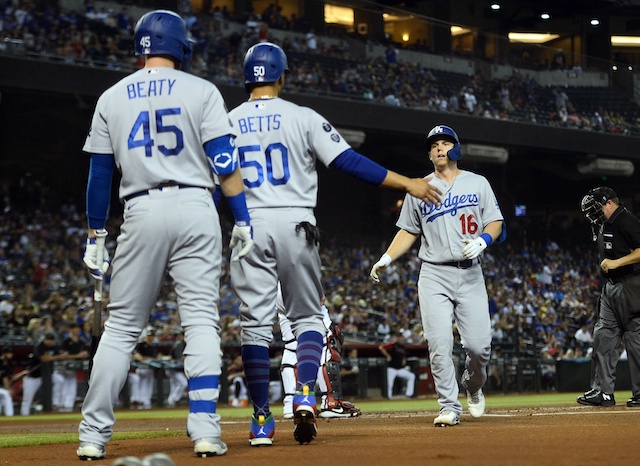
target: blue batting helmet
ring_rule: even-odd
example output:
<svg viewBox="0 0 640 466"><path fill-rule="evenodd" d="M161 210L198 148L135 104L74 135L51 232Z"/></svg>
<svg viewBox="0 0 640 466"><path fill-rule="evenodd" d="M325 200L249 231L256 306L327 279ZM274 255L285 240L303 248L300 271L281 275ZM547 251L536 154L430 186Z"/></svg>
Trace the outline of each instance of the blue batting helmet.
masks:
<svg viewBox="0 0 640 466"><path fill-rule="evenodd" d="M289 71L287 58L285 53L278 45L268 42L262 42L250 47L245 56L243 65L245 81L245 89L247 89L247 85L253 83L272 83L277 81L283 73Z"/></svg>
<svg viewBox="0 0 640 466"><path fill-rule="evenodd" d="M438 125L431 129L427 136L426 141L427 146L430 147L434 140L445 139L454 143L454 147L448 151L447 156L453 161L457 161L461 159L462 155L460 141L458 136L454 130L450 127L445 125Z"/></svg>
<svg viewBox="0 0 640 466"><path fill-rule="evenodd" d="M183 70L187 71L192 52L192 47L189 39L185 21L177 14L168 10L156 10L147 13L140 18L134 29L135 51L136 55L167 55L172 57L179 61L182 65Z"/></svg>

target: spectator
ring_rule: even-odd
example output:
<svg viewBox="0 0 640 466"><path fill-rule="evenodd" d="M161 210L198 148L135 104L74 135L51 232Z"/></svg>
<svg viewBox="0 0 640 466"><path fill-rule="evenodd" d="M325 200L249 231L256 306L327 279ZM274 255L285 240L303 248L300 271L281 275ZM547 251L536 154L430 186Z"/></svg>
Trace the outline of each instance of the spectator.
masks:
<svg viewBox="0 0 640 466"><path fill-rule="evenodd" d="M183 355L185 347L184 332L180 331L176 335L173 345L170 352L170 365L164 369L170 383L170 391L167 401L167 407L175 407L187 393L188 384L183 367Z"/></svg>
<svg viewBox="0 0 640 466"><path fill-rule="evenodd" d="M309 30L305 36L305 39L307 50L308 51L312 53L316 53L318 50L318 46L317 37L313 28Z"/></svg>
<svg viewBox="0 0 640 466"><path fill-rule="evenodd" d="M47 365L52 366L53 361L61 361L66 359L66 355L62 354L59 347L55 343L56 339L55 335L51 333L44 336L44 339L36 344L28 365L27 374L23 379L23 394L21 406L21 416L30 416L32 405L38 391L42 384L42 366Z"/></svg>
<svg viewBox="0 0 640 466"><path fill-rule="evenodd" d="M392 333L390 342L377 346L387 361L387 398L393 399L393 391L396 378L403 380L406 384L404 391L404 396L410 398L414 396L415 382L415 374L412 372L407 364L407 354L405 345L403 344L404 338L400 333Z"/></svg>
<svg viewBox="0 0 640 466"><path fill-rule="evenodd" d="M231 360L227 367L227 378L229 389L229 405L233 407L248 407L248 393L241 355L237 353Z"/></svg>
<svg viewBox="0 0 640 466"><path fill-rule="evenodd" d="M477 105L478 102L472 87L467 87L463 92L464 103L467 113L471 114L475 114Z"/></svg>
<svg viewBox="0 0 640 466"><path fill-rule="evenodd" d="M132 388L132 392L138 393L135 403L139 409L151 409L152 405L152 397L155 378L155 369L149 364L155 360L158 353L158 349L155 344L155 337L152 329L148 329L143 341L136 346L132 359L138 364L135 372L138 377L133 379L134 383L137 383L137 388Z"/></svg>
<svg viewBox="0 0 640 466"><path fill-rule="evenodd" d="M58 366L54 367L52 379L53 383L52 398L53 407L60 412L72 412L75 404L77 392L77 371L82 367L77 365L68 366L66 362L64 366ZM65 361L77 361L89 358L89 353L85 344L80 337L80 333L81 327L75 322L70 325L70 332L68 336L64 341L61 348L62 353L66 355Z"/></svg>
<svg viewBox="0 0 640 466"><path fill-rule="evenodd" d="M13 393L12 383L14 379L13 368L13 351L11 347L7 346L2 348L2 351L0 355L0 414L3 410L5 416L10 417L14 416Z"/></svg>

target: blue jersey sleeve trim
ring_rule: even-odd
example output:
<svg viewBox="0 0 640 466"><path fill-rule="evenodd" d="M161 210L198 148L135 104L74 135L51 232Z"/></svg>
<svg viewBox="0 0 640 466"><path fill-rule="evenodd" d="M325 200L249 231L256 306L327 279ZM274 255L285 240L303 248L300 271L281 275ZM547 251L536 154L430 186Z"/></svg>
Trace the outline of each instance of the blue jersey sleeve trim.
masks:
<svg viewBox="0 0 640 466"><path fill-rule="evenodd" d="M501 233L497 239L494 241L498 244L502 243L503 242L507 239L507 228L506 223L503 219L502 224L502 229Z"/></svg>
<svg viewBox="0 0 640 466"><path fill-rule="evenodd" d="M335 168L360 180L377 185L380 185L386 177L388 172L385 168L366 157L358 153L352 149L347 149L336 158L329 166Z"/></svg>
<svg viewBox="0 0 640 466"><path fill-rule="evenodd" d="M232 135L226 135L214 139L205 143L203 147L208 158L210 167L213 173L217 175L228 175L234 172L238 166L238 154L234 142L235 137Z"/></svg>
<svg viewBox="0 0 640 466"><path fill-rule="evenodd" d="M233 214L235 221L237 225L250 226L250 217L247 206L246 201L246 196L244 191L234 196L227 197L227 201Z"/></svg>
<svg viewBox="0 0 640 466"><path fill-rule="evenodd" d="M100 229L105 228L110 204L111 185L115 164L114 157L110 155L91 154L86 196L87 214L89 228L96 229Z"/></svg>
<svg viewBox="0 0 640 466"><path fill-rule="evenodd" d="M222 193L220 185L216 184L215 183L212 193L212 195L216 208L219 209Z"/></svg>

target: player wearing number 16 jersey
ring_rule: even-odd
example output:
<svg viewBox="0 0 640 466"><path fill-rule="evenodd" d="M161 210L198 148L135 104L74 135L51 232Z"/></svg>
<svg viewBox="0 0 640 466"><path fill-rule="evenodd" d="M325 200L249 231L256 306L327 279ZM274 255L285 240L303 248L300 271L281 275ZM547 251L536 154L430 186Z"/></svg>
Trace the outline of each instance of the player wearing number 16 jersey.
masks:
<svg viewBox="0 0 640 466"><path fill-rule="evenodd" d="M318 179L316 168L317 161L367 182L404 191L431 202L437 202L437 191L424 179L410 179L386 169L354 151L330 123L312 109L302 107L279 98L288 70L287 57L281 48L271 43L260 43L248 49L244 62L245 87L250 96L249 100L231 111L230 115L237 132L236 142L249 210L255 231L254 246L244 261L230 264L232 281L241 301L242 349L243 365L254 408L249 439L252 446L271 445L275 427L268 401L269 367L269 344L272 338L272 328L276 315L276 300L279 280L282 285L283 302L297 340L298 380L297 393L294 397L294 438L301 443L309 443L316 435L316 400L312 392L317 376L326 331L319 303L323 296L319 250L319 235L314 214L317 199Z"/></svg>
<svg viewBox="0 0 640 466"><path fill-rule="evenodd" d="M109 205L111 182L115 166L121 171L119 198L124 204L124 217L113 262L108 319L95 355L79 428L78 458L85 460L98 460L106 456L105 447L111 438L115 421L114 408L126 379L133 350L153 308L166 273L173 279L186 343L184 369L188 381L190 408L187 420L187 431L197 456L225 455L227 447L221 439L220 417L216 411L221 370L221 357L218 303L222 258L222 238L219 217L211 194L216 174L236 220L231 242L237 244L231 260L239 260L251 246L251 229L234 142L234 132L221 94L213 84L184 72L192 54L184 21L176 13L158 9L141 17L134 31L136 54L145 56L145 67L123 79L104 92L98 101L84 149L91 157L87 194L87 214L89 225L89 241L84 261L99 279L104 271L102 264L96 264L95 244L90 249L97 230L104 229Z"/></svg>
<svg viewBox="0 0 640 466"><path fill-rule="evenodd" d="M461 377L461 385L466 389L469 413L475 418L484 414L485 402L482 390L487 378L486 368L490 357L491 345L491 332L487 293L480 261L481 252L495 241L502 242L506 236L503 219L495 196L486 177L458 168L458 162L462 156L459 138L452 128L439 124L429 132L426 140L429 157L435 169L432 183L440 187L443 193L441 206L431 206L407 196L403 204L397 224L400 229L385 253L371 270L371 277L378 283L380 272L393 261L408 251L417 239L422 238L418 255L422 262L418 283L419 302L425 337L428 343L431 368L441 409L434 421L435 426L451 426L459 423L462 407L458 399L459 389L452 357L453 341L452 321L456 322L466 354L465 369Z"/></svg>

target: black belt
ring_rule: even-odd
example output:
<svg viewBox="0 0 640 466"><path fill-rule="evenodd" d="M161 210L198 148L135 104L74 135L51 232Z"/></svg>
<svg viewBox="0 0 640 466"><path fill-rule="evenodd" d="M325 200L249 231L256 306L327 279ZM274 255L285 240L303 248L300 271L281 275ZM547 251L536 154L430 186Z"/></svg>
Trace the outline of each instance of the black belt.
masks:
<svg viewBox="0 0 640 466"><path fill-rule="evenodd" d="M123 198L125 202L140 196L147 195L153 190L160 190L160 192L163 188L172 187L177 187L180 189L190 188L207 189L201 186L190 185L186 184L163 184L151 189L140 191L127 196Z"/></svg>
<svg viewBox="0 0 640 466"><path fill-rule="evenodd" d="M467 259L469 260L454 261L437 263L429 262L429 263L434 265L449 266L458 268L462 269L466 269L471 267L475 264L473 259Z"/></svg>

